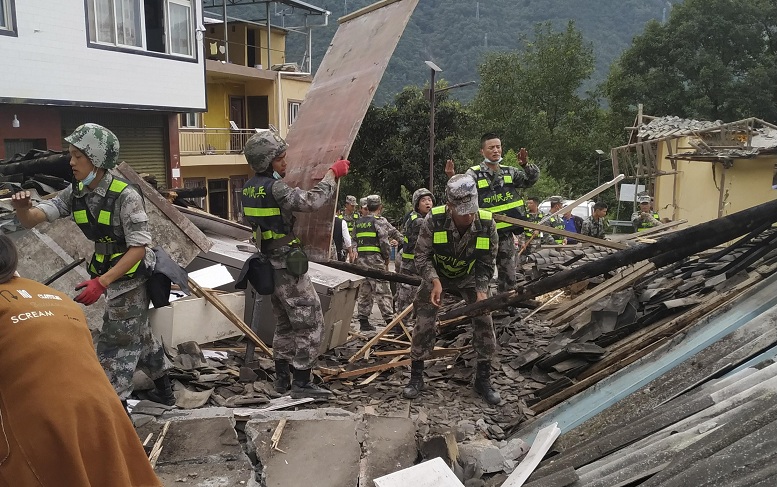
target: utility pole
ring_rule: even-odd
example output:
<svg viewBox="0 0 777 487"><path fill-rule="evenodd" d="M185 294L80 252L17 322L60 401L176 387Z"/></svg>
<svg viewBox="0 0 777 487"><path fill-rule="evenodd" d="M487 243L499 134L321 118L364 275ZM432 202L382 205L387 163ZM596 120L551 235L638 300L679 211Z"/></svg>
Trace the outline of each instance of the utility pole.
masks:
<svg viewBox="0 0 777 487"><path fill-rule="evenodd" d="M443 70L431 61L425 61L425 63L431 70L430 99L430 123L429 156L429 190L433 192L434 163L435 131L435 74Z"/></svg>

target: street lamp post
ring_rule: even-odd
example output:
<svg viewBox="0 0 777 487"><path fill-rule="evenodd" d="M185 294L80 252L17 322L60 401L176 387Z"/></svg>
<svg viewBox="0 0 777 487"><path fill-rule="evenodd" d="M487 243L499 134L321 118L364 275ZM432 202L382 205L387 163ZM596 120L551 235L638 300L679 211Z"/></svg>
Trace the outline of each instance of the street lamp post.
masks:
<svg viewBox="0 0 777 487"><path fill-rule="evenodd" d="M430 99L430 129L429 152L429 190L433 192L434 160L435 132L435 73L443 71L436 64L431 61L425 61L425 63L431 70Z"/></svg>
<svg viewBox="0 0 777 487"><path fill-rule="evenodd" d="M597 161L598 168L597 187L601 185L601 169L602 159L605 155L605 152L599 149L594 150L598 155L598 163Z"/></svg>

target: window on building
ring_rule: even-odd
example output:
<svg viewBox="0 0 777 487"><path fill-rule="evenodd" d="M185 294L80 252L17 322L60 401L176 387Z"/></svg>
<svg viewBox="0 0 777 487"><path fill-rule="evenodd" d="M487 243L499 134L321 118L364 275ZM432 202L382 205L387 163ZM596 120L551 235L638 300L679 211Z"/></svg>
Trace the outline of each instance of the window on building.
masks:
<svg viewBox="0 0 777 487"><path fill-rule="evenodd" d="M188 128L195 128L199 127L199 113L182 113L180 116L181 122L181 127Z"/></svg>
<svg viewBox="0 0 777 487"><path fill-rule="evenodd" d="M0 0L0 35L13 35L16 33L15 16L15 9L14 0Z"/></svg>
<svg viewBox="0 0 777 487"><path fill-rule="evenodd" d="M228 188L228 179L210 179L207 181L208 197L208 212L225 219L229 219L228 204L229 197Z"/></svg>
<svg viewBox="0 0 777 487"><path fill-rule="evenodd" d="M291 99L288 103L288 125L291 126L296 119L300 108L301 102L299 101L291 101Z"/></svg>
<svg viewBox="0 0 777 487"><path fill-rule="evenodd" d="M142 50L189 57L193 57L193 25L191 0L88 0L89 40L97 44Z"/></svg>

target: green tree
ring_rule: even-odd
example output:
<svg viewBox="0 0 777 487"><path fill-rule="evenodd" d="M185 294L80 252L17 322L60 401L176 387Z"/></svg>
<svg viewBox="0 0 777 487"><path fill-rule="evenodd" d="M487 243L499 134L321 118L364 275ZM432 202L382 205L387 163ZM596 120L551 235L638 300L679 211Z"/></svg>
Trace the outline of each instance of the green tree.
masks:
<svg viewBox="0 0 777 487"><path fill-rule="evenodd" d="M601 109L595 95L580 96L581 88L593 71L594 61L591 47L576 29L573 22L569 22L564 31L555 31L550 23L538 24L532 40L524 40L524 50L490 54L480 68L481 84L472 106L479 122L486 130L491 129L500 134L505 149L527 147L531 160L540 165L542 171L552 178L546 185L550 188L565 187L564 196L573 197L586 193L596 186L599 175L595 150L610 148L617 137L612 132L607 112ZM610 171L602 171L601 181L612 179Z"/></svg>
<svg viewBox="0 0 777 487"><path fill-rule="evenodd" d="M692 118L730 121L753 116L777 121L777 4L772 0L687 0L674 8L668 22L662 25L654 21L649 23L642 35L635 37L632 44L612 67L604 89L613 111L623 124L631 124L638 104L643 102L645 112L656 116L671 115Z"/></svg>
<svg viewBox="0 0 777 487"><path fill-rule="evenodd" d="M428 186L429 164L429 130L430 102L420 87L410 86L397 95L393 104L381 106L370 105L349 156L352 163L350 175L343 180L341 194L354 194L364 196L371 193L377 193L383 197L386 216L397 218L403 215L410 195L418 188ZM445 160L449 158L459 158L466 153L467 144L465 138L472 118L461 102L448 98L448 92L440 92L436 95L435 124L435 182L433 190L439 203L447 178L443 171ZM444 88L447 84L441 80L436 89Z"/></svg>

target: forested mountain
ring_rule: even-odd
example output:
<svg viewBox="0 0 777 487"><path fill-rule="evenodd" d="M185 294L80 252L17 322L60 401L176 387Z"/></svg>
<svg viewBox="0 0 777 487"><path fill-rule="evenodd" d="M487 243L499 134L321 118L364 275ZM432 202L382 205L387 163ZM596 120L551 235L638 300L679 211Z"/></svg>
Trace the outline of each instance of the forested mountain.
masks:
<svg viewBox="0 0 777 487"><path fill-rule="evenodd" d="M430 59L443 69L442 77L451 84L478 79L477 67L486 52L521 48L524 40L531 36L537 23L550 21L556 29L563 30L569 20L574 20L576 28L582 32L584 40L592 44L596 60L594 74L584 88L589 90L605 79L610 65L630 44L634 36L641 33L649 20L667 18L674 1L656 0L420 0L391 60L375 98L375 103L382 104L388 102L407 85L422 85L429 80L429 70L423 62ZM337 18L375 2L372 0L312 0L310 3L333 12L328 26L314 29L313 40L314 69L318 66L337 27ZM287 49L289 62L299 62L304 56L303 36L290 35ZM476 87L472 86L456 90L456 96L469 100L476 93ZM294 15L281 18L287 25L293 25L296 20ZM280 23L281 17L276 15L272 22Z"/></svg>

